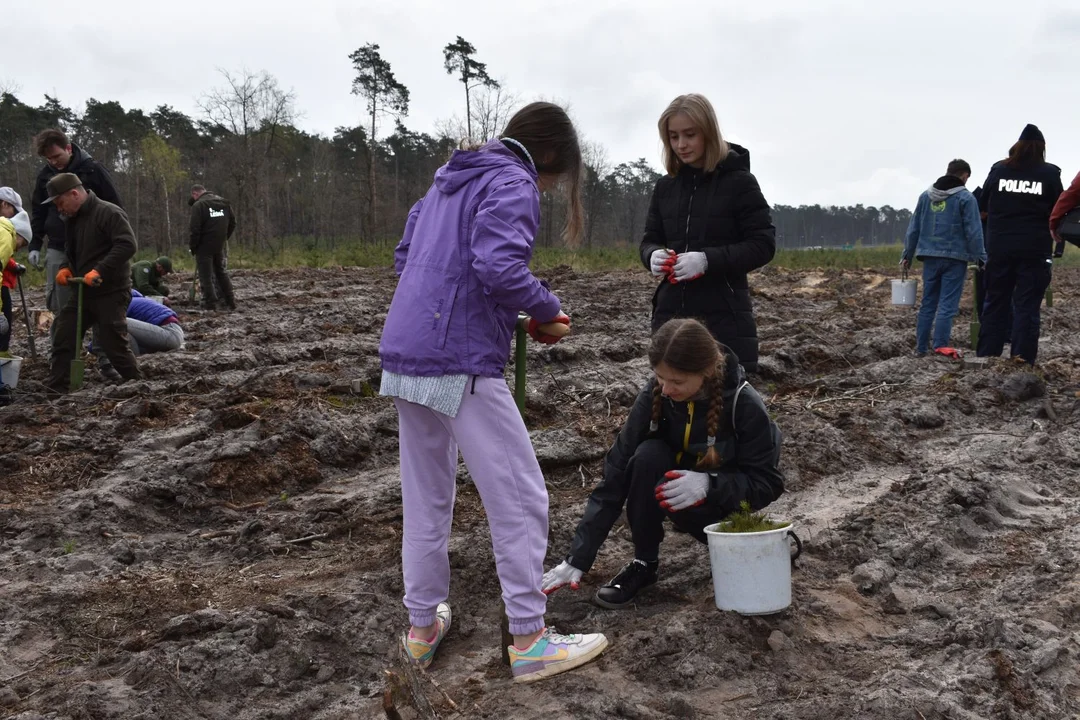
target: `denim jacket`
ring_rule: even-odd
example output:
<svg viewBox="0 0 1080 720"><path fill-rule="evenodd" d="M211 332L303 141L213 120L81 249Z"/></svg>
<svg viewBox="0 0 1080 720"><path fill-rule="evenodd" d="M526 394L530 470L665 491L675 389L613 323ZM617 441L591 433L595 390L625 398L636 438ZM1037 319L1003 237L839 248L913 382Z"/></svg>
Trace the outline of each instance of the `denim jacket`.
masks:
<svg viewBox="0 0 1080 720"><path fill-rule="evenodd" d="M909 261L932 257L956 259L967 262L986 261L986 254L978 203L973 195L955 178L947 176L941 178L929 189L921 194L909 224L902 258Z"/></svg>

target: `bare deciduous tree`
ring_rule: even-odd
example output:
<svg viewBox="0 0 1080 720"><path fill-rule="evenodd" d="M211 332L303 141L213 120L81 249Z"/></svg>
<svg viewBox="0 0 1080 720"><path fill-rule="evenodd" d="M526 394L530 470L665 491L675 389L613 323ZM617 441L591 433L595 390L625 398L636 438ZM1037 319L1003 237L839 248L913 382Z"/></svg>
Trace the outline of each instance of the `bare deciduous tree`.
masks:
<svg viewBox="0 0 1080 720"><path fill-rule="evenodd" d="M243 236L266 243L271 235L269 223L269 184L264 172L282 128L292 125L296 118L294 92L282 90L274 77L265 71L256 74L244 69L235 74L219 69L226 82L223 87L212 89L198 103L209 122L227 131L222 150L232 155L232 175L239 193L235 201L240 210L238 232Z"/></svg>

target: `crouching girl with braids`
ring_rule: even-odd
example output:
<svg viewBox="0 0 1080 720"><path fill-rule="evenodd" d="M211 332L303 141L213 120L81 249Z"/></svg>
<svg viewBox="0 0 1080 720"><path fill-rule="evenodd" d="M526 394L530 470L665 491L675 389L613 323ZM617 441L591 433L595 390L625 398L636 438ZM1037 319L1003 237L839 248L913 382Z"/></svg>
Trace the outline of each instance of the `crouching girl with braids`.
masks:
<svg viewBox="0 0 1080 720"><path fill-rule="evenodd" d="M568 584L576 590L583 574L591 568L598 551L625 505L634 547L634 558L607 584L600 588L594 599L602 607L614 609L628 605L640 590L656 582L664 519L669 518L677 528L705 543L704 527L723 519L747 500L755 511L768 505L783 493L784 478L778 467L781 437L758 393L746 383L743 370L733 352L715 341L705 326L693 319L674 319L664 324L653 336L648 355L655 377L643 388L606 459L602 481L591 494L566 559L544 575L542 589L548 594Z"/></svg>

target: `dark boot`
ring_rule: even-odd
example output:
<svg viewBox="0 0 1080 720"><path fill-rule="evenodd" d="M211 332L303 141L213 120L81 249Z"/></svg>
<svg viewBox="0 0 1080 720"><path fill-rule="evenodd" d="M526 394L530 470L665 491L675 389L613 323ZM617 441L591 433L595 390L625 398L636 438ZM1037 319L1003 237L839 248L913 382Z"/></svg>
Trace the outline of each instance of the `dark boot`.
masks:
<svg viewBox="0 0 1080 720"><path fill-rule="evenodd" d="M123 382L123 378L120 374L104 356L98 358L97 368L100 376L105 380L114 384L119 384Z"/></svg>
<svg viewBox="0 0 1080 720"><path fill-rule="evenodd" d="M599 589L594 598L597 605L610 609L620 609L631 603L639 591L655 583L657 579L658 562L647 562L635 559L623 567L621 571L608 583Z"/></svg>

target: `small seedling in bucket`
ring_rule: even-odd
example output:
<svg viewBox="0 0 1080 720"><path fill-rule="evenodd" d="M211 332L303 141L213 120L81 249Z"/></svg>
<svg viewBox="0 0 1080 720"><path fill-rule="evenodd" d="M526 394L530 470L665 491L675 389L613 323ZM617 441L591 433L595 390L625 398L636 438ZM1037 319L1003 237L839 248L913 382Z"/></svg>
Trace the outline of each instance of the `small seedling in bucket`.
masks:
<svg viewBox="0 0 1080 720"><path fill-rule="evenodd" d="M740 505L740 509L732 513L719 524L718 531L729 533L742 533L763 532L788 527L791 523L770 521L765 513L757 513L753 512L748 502L744 500Z"/></svg>
<svg viewBox="0 0 1080 720"><path fill-rule="evenodd" d="M793 531L791 523L771 521L764 513L753 511L745 500L737 510L721 522L704 528L707 537L716 607L723 611L734 611L746 615L764 615L782 611L791 604L791 568L801 552L801 543ZM795 541L794 554L788 539Z"/></svg>

